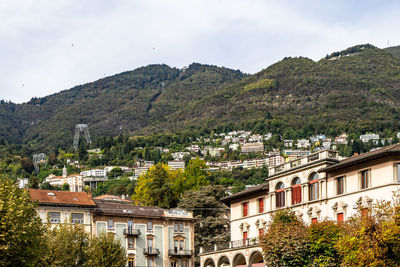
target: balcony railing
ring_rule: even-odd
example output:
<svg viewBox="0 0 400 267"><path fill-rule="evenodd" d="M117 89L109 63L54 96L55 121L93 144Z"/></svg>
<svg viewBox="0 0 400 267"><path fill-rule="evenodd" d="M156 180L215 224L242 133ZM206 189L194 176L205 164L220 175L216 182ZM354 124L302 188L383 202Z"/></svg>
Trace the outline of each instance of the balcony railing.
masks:
<svg viewBox="0 0 400 267"><path fill-rule="evenodd" d="M146 256L156 256L160 253L159 249L150 247L146 248L143 249L143 254Z"/></svg>
<svg viewBox="0 0 400 267"><path fill-rule="evenodd" d="M218 251L222 250L240 248L258 246L259 242L259 238L258 237L256 238L250 238L238 240L227 242L218 243L214 245L205 247L202 248L202 252L200 253L209 253Z"/></svg>
<svg viewBox="0 0 400 267"><path fill-rule="evenodd" d="M312 155L308 156L308 161L314 161L319 159L319 153L314 153L316 154L310 154Z"/></svg>
<svg viewBox="0 0 400 267"><path fill-rule="evenodd" d="M175 249L172 249L168 250L169 257L170 256L191 256L193 255L193 251L191 250L181 250Z"/></svg>
<svg viewBox="0 0 400 267"><path fill-rule="evenodd" d="M139 236L141 234L140 230L136 229L127 228L123 230L123 234L126 236Z"/></svg>

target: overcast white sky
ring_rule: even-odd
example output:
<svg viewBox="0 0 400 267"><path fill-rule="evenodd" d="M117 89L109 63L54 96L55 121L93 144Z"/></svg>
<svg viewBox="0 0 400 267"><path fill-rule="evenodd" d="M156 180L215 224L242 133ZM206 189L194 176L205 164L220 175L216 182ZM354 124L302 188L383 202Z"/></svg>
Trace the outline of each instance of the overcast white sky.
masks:
<svg viewBox="0 0 400 267"><path fill-rule="evenodd" d="M272 64L286 56L305 56L317 61L329 53L362 43L370 43L381 48L400 44L400 1L335 0L306 1L286 0L271 1L263 0L107 0L2 0L0 4L0 98L19 103L28 101L32 97L44 96L107 76L149 64L163 63L180 68L194 62L217 65L254 73Z"/></svg>

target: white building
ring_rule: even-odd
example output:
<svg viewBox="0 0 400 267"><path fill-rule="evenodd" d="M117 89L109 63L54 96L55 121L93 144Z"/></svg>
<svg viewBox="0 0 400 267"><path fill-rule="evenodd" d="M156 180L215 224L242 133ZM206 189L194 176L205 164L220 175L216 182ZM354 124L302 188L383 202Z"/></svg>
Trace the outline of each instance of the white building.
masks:
<svg viewBox="0 0 400 267"><path fill-rule="evenodd" d="M229 150L230 149L233 151L237 151L239 148L240 147L239 144L235 143L234 144L230 144L229 146Z"/></svg>
<svg viewBox="0 0 400 267"><path fill-rule="evenodd" d="M83 176L80 174L73 174L69 175L68 176L66 167L64 166L62 174L62 176L56 176L52 174L48 176L45 180L45 182L49 183L50 185L55 186L61 187L64 184L68 184L71 192L82 192L84 187Z"/></svg>
<svg viewBox="0 0 400 267"><path fill-rule="evenodd" d="M306 149L310 147L310 143L309 140L303 139L299 140L298 139L297 148L302 148Z"/></svg>
<svg viewBox="0 0 400 267"><path fill-rule="evenodd" d="M285 148L286 147L292 147L293 145L293 140L289 139L285 140L283 140Z"/></svg>
<svg viewBox="0 0 400 267"><path fill-rule="evenodd" d="M168 161L168 165L171 170L180 170L178 169L184 170L185 168L185 161Z"/></svg>
<svg viewBox="0 0 400 267"><path fill-rule="evenodd" d="M362 135L361 134L360 139L363 143L367 143L367 142L371 141L375 144L378 145L379 143L379 135L377 134L371 133L369 134Z"/></svg>
<svg viewBox="0 0 400 267"><path fill-rule="evenodd" d="M335 143L338 144L347 144L347 140L348 136L346 133L342 133L340 136L336 137L335 138Z"/></svg>
<svg viewBox="0 0 400 267"><path fill-rule="evenodd" d="M339 222L346 220L359 211L366 212L376 202L382 200L391 200L393 192L400 189L400 143L340 161L337 152L329 150L322 151L269 168L269 175L265 183L247 190L225 197L222 201L230 207L231 215L231 242L212 244L208 247L201 248L200 253L201 267L212 266L216 267L225 266L265 266L261 249L258 245L259 236L263 234L272 214L278 210L289 208L307 223L311 223L328 219Z"/></svg>

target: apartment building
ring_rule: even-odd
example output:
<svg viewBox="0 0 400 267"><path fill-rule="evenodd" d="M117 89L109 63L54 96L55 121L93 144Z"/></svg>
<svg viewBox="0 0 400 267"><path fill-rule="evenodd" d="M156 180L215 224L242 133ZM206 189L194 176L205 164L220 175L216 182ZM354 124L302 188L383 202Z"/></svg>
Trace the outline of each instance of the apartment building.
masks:
<svg viewBox="0 0 400 267"><path fill-rule="evenodd" d="M253 143L244 143L241 149L241 153L245 153L260 152L264 152L264 144L261 142L255 142Z"/></svg>
<svg viewBox="0 0 400 267"><path fill-rule="evenodd" d="M154 207L135 206L132 202L124 200L101 198L94 199L96 206L93 212L93 233L98 235L102 232L113 233L127 251L128 267L139 266L157 267L160 266L183 267L189 267L194 266L194 220L191 213L181 210L166 210Z"/></svg>
<svg viewBox="0 0 400 267"><path fill-rule="evenodd" d="M264 184L252 188L224 198L224 203L230 207L231 215L231 241L201 249L201 266L264 266L261 249L258 245L258 237L263 233L272 213L278 210L290 208L307 223L317 222L326 218L340 222L349 218L358 211L369 207L378 200L391 200L392 192L400 189L400 143L384 148L339 161L337 152L329 150L320 151L285 163L269 169L269 176Z"/></svg>
<svg viewBox="0 0 400 267"><path fill-rule="evenodd" d="M84 184L83 180L83 176L79 174L73 174L69 175L68 176L66 167L64 166L62 174L62 176L56 176L52 174L48 176L45 180L45 182L46 182L53 186L57 186L61 187L64 184L68 184L71 192L82 192L83 190L83 184Z"/></svg>
<svg viewBox="0 0 400 267"><path fill-rule="evenodd" d="M274 167L278 165L280 165L284 163L285 161L284 157L280 155L274 155L276 156L272 156L268 158L268 165Z"/></svg>
<svg viewBox="0 0 400 267"><path fill-rule="evenodd" d="M84 225L85 231L92 234L92 211L95 206L95 204L90 195L84 192L75 192L57 191L49 190L29 189L29 191L32 201L37 202L38 206L36 209L39 216L45 225L49 221L52 228L60 223L79 223Z"/></svg>
<svg viewBox="0 0 400 267"><path fill-rule="evenodd" d="M83 225L86 232L94 236L104 233L111 233L119 240L126 251L128 260L125 266L132 267L136 266L157 267L190 267L194 266L194 219L191 213L180 209L168 210L153 207L135 206L132 201L106 195L92 199L91 195L84 192L71 192L29 189L31 199L38 203L37 211L44 224L49 221L52 228L61 223L78 223Z"/></svg>
<svg viewBox="0 0 400 267"><path fill-rule="evenodd" d="M181 161L176 160L172 161L168 161L168 165L171 170L184 170L185 168L185 161Z"/></svg>

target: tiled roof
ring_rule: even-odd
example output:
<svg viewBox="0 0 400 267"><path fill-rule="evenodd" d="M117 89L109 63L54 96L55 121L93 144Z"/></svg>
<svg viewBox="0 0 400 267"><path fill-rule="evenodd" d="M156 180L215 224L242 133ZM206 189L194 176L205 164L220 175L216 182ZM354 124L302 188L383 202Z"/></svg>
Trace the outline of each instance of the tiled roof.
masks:
<svg viewBox="0 0 400 267"><path fill-rule="evenodd" d="M268 189L268 183L264 183L259 185L258 185L248 189L231 195L223 198L222 197L221 201L228 205L232 200L240 198L247 195L256 193L261 192Z"/></svg>
<svg viewBox="0 0 400 267"><path fill-rule="evenodd" d="M41 204L67 205L76 206L78 205L83 206L95 206L94 202L89 195L85 192L75 192L57 191L49 190L29 189L29 191L32 201L37 201Z"/></svg>
<svg viewBox="0 0 400 267"><path fill-rule="evenodd" d="M95 200L104 200L111 201L128 202L134 202L130 199L122 199L121 197L113 195L105 194L106 195L102 195L97 197L92 198Z"/></svg>
<svg viewBox="0 0 400 267"><path fill-rule="evenodd" d="M395 154L400 154L400 143L398 143L379 149L366 153L365 153L345 159L334 165L321 169L320 171L329 171L338 169L359 163L388 155Z"/></svg>

